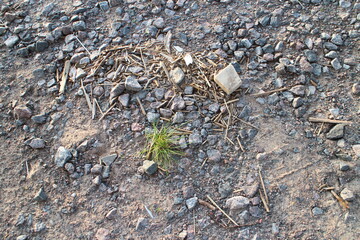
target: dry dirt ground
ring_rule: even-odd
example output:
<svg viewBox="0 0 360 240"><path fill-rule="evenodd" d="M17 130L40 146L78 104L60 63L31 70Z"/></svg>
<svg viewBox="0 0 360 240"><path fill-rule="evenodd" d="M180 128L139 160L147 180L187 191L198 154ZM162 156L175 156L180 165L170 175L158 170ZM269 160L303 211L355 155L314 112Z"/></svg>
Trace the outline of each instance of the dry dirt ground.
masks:
<svg viewBox="0 0 360 240"><path fill-rule="evenodd" d="M190 1L109 1L113 6L103 9L94 1L22 1L1 1L1 28L6 28L1 36L0 111L0 239L244 239L330 239L353 240L360 239L360 164L359 56L360 4L356 1L207 1L200 0ZM106 43L105 49L116 46L141 45L150 40L159 40L159 46L168 31L172 31L172 46L179 46L192 55L198 54L223 64L208 71L215 72L236 60L242 69L240 75L243 83L239 90L228 97L210 78L213 88L222 98L218 99L195 88L193 94L187 94L171 85L160 67L158 72L162 77L157 79L166 92L172 89L187 101L192 101L191 108L180 110L185 116L183 123L175 125L201 137L201 143L192 143L185 134L186 145L184 153L167 172L160 171L150 176L139 171L145 158L138 153L145 145L145 128L152 127L148 117L143 115L136 98L131 98L128 106L124 107L117 100L114 107L102 120L99 110L93 120L83 93L79 94L80 78L69 81L63 96L58 93L59 82L49 86L49 82L61 75L65 61L80 52L87 53L75 38L73 48L63 34L56 39L54 29L64 26L72 26L77 20L84 20L86 28L72 31L91 53L99 52L99 47ZM104 113L109 107L109 93L112 87L128 75L121 75L114 82L104 79L112 66L106 63L99 68L99 76L81 78L91 98L96 96ZM95 183L96 175L86 172L86 164L98 164L100 158L116 152L118 156L111 166L110 176ZM242 226L236 227L220 212L199 204L190 210L185 201L194 197L209 202L208 195ZM153 108L156 85L153 81L144 94L127 91L131 96L139 96L147 113L159 111ZM54 158L60 146L70 150L73 156L69 162L76 168L72 171L55 165ZM329 132L336 124L310 122L309 117L349 121L336 139L329 139ZM338 34L344 41L333 50L342 67L336 70L331 58L325 56L330 50L323 45L332 41L333 34ZM226 101L234 100L230 106L234 114L228 131L211 121L218 111L223 111L225 124L229 118ZM245 196L249 201L246 206L236 211L231 211L225 202L235 196ZM261 171L269 201L269 213L265 208L259 193L259 168ZM43 50L32 50L24 56L18 51L44 39L50 44ZM257 97L252 93L302 85L302 92L281 91ZM311 68L299 59L312 49L318 58ZM282 40L285 46L266 55L264 45L269 44L274 48ZM28 145L33 138L45 140L45 145L37 149ZM275 68L281 64L281 57L294 61L283 71ZM153 35L152 21L163 17L166 26L158 26ZM6 39L17 34L21 37L14 45L8 46ZM331 191L338 196L348 197L348 209L341 204L341 200L335 198ZM209 149L220 152L221 158L213 161ZM41 188L45 191L46 199L34 199ZM43 114L47 119L38 124L32 117ZM103 86L103 93L92 95L96 86ZM218 104L219 109L212 113L209 109L210 104ZM258 43L257 33L267 40L266 44ZM250 39L253 46L247 47L240 40ZM182 88L196 82L195 76L191 81L187 79ZM142 130L134 131L132 123L138 123ZM187 36L187 45L181 40L180 33ZM114 36L114 22L121 23ZM102 55L89 64L90 68L101 59ZM55 4L50 11L45 11L51 2ZM45 69L44 74L37 75L38 69ZM30 40L25 37L24 31L30 32ZM295 101L302 101L302 106L296 106ZM30 111L32 116L19 116ZM273 17L270 23L263 16ZM237 138L242 141L242 148L238 145ZM346 188L351 193L341 195ZM320 74L314 69L320 66ZM76 12L80 7L86 10ZM227 133L230 140L224 138Z"/></svg>

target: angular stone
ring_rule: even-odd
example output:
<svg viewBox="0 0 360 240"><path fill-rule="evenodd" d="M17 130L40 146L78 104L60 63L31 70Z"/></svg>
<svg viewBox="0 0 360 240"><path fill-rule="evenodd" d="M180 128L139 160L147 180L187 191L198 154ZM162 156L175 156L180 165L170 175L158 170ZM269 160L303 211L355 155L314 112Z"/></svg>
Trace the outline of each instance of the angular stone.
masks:
<svg viewBox="0 0 360 240"><path fill-rule="evenodd" d="M125 88L128 90L137 92L143 89L142 88L142 87L134 76L130 76L126 78L125 84Z"/></svg>
<svg viewBox="0 0 360 240"><path fill-rule="evenodd" d="M185 75L182 69L178 67L176 67L176 68L170 71L170 77L175 84L181 85L183 82L185 78Z"/></svg>
<svg viewBox="0 0 360 240"><path fill-rule="evenodd" d="M173 121L171 121L175 124L178 124L183 122L184 120L184 114L181 112L176 112L173 118Z"/></svg>
<svg viewBox="0 0 360 240"><path fill-rule="evenodd" d="M326 135L326 138L332 140L334 140L342 138L344 135L345 125L343 124L339 124L335 125Z"/></svg>
<svg viewBox="0 0 360 240"><path fill-rule="evenodd" d="M236 210L243 209L249 206L250 202L248 198L241 196L236 196L231 198L226 201L226 207L230 209L231 211Z"/></svg>
<svg viewBox="0 0 360 240"><path fill-rule="evenodd" d="M312 210L313 215L316 216L321 215L325 212L320 208L318 207L314 207Z"/></svg>
<svg viewBox="0 0 360 240"><path fill-rule="evenodd" d="M215 75L215 82L229 95L239 88L242 83L241 79L240 78L233 65L231 64L228 65L228 66Z"/></svg>
<svg viewBox="0 0 360 240"><path fill-rule="evenodd" d="M112 239L110 237L110 232L109 230L104 228L99 228L101 229L98 229L95 235L95 239L98 240L108 240Z"/></svg>
<svg viewBox="0 0 360 240"><path fill-rule="evenodd" d="M91 173L94 174L98 174L98 175L102 173L103 166L100 164L95 164L91 169Z"/></svg>
<svg viewBox="0 0 360 240"><path fill-rule="evenodd" d="M111 166L111 164L115 161L118 156L117 153L113 153L115 154L109 154L111 155L104 156L100 158L100 162L101 164L105 164L107 166Z"/></svg>
<svg viewBox="0 0 360 240"><path fill-rule="evenodd" d="M221 160L221 155L220 151L219 151L215 149L209 149L208 151L207 149L207 153L206 151L209 161L218 162L222 161Z"/></svg>
<svg viewBox="0 0 360 240"><path fill-rule="evenodd" d="M147 227L148 223L148 220L142 217L140 217L137 221L136 226L136 230L139 231L143 230Z"/></svg>
<svg viewBox="0 0 360 240"><path fill-rule="evenodd" d="M158 113L148 112L147 114L147 118L148 122L152 123L154 122L158 122L160 118L160 114Z"/></svg>
<svg viewBox="0 0 360 240"><path fill-rule="evenodd" d="M316 52L312 50L305 50L305 52L304 52L307 59L310 63L313 63L318 61L318 58Z"/></svg>
<svg viewBox="0 0 360 240"><path fill-rule="evenodd" d="M192 210L195 208L198 202L198 198L196 197L191 198L187 199L185 203L186 203L187 208L191 211Z"/></svg>
<svg viewBox="0 0 360 240"><path fill-rule="evenodd" d="M7 47L11 48L19 41L19 37L15 35L11 36L7 39L6 39L4 43Z"/></svg>
<svg viewBox="0 0 360 240"><path fill-rule="evenodd" d="M23 119L30 118L32 115L32 111L26 106L24 105L19 106L15 107L14 112L15 116L19 117L17 118Z"/></svg>
<svg viewBox="0 0 360 240"><path fill-rule="evenodd" d="M189 137L189 144L192 145L198 145L202 143L202 139L201 135L197 133L192 133L194 134L190 134Z"/></svg>
<svg viewBox="0 0 360 240"><path fill-rule="evenodd" d="M44 140L39 138L34 138L36 139L32 139L29 145L31 147L34 149L41 149L45 147L45 142Z"/></svg>
<svg viewBox="0 0 360 240"><path fill-rule="evenodd" d="M351 201L355 200L355 196L353 192L347 188L345 188L341 191L340 196L346 201Z"/></svg>
<svg viewBox="0 0 360 240"><path fill-rule="evenodd" d="M342 66L338 58L336 58L332 60L331 63L332 67L336 70L340 70L342 67Z"/></svg>
<svg viewBox="0 0 360 240"><path fill-rule="evenodd" d="M155 174L158 168L157 162L156 164L154 161L145 160L143 163L142 167L145 173L149 174L147 175L151 175Z"/></svg>
<svg viewBox="0 0 360 240"><path fill-rule="evenodd" d="M297 85L293 87L289 90L289 91L298 96L304 96L305 92L305 86L303 85Z"/></svg>
<svg viewBox="0 0 360 240"><path fill-rule="evenodd" d="M357 157L360 157L360 144L355 144L357 145L353 145L352 148L354 152Z"/></svg>
<svg viewBox="0 0 360 240"><path fill-rule="evenodd" d="M39 202L44 201L46 201L48 198L43 188L41 188L37 193L34 198L34 200Z"/></svg>
<svg viewBox="0 0 360 240"><path fill-rule="evenodd" d="M127 107L129 106L130 98L130 94L122 94L124 95L120 95L118 98L118 99L122 106Z"/></svg>
<svg viewBox="0 0 360 240"><path fill-rule="evenodd" d="M72 158L72 155L70 151L61 146L62 147L59 147L55 156L55 160L54 161L56 165L56 166L60 167L64 167L65 163Z"/></svg>

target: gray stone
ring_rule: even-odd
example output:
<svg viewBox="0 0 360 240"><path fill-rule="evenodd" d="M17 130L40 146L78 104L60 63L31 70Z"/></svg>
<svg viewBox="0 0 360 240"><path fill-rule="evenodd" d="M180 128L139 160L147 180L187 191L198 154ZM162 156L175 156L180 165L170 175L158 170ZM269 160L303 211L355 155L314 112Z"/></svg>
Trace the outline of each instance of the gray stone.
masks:
<svg viewBox="0 0 360 240"><path fill-rule="evenodd" d="M86 29L86 25L84 21L77 21L73 23L73 27L74 31L85 31Z"/></svg>
<svg viewBox="0 0 360 240"><path fill-rule="evenodd" d="M163 88L156 88L155 90L154 88L154 92L153 90L156 99L158 100L162 100L164 97L165 93L165 89Z"/></svg>
<svg viewBox="0 0 360 240"><path fill-rule="evenodd" d="M78 68L76 72L76 79L80 79L86 77L87 75L87 74L82 68Z"/></svg>
<svg viewBox="0 0 360 240"><path fill-rule="evenodd" d="M30 56L30 52L28 47L25 47L17 49L17 53L16 54L21 57L24 58L26 58Z"/></svg>
<svg viewBox="0 0 360 240"><path fill-rule="evenodd" d="M345 125L343 124L339 124L335 125L326 135L326 138L332 140L334 140L342 138L344 135Z"/></svg>
<svg viewBox="0 0 360 240"><path fill-rule="evenodd" d="M65 170L69 172L70 174L74 173L75 169L75 166L71 163L66 163L64 166Z"/></svg>
<svg viewBox="0 0 360 240"><path fill-rule="evenodd" d="M304 52L307 59L310 63L313 63L318 61L318 58L316 52L312 50L305 50L305 52Z"/></svg>
<svg viewBox="0 0 360 240"><path fill-rule="evenodd" d="M146 227L147 229L148 224L148 220L142 217L138 218L136 225L136 229L137 231L141 231L145 229Z"/></svg>
<svg viewBox="0 0 360 240"><path fill-rule="evenodd" d="M28 238L28 236L26 235L21 235L17 237L16 240L27 240Z"/></svg>
<svg viewBox="0 0 360 240"><path fill-rule="evenodd" d="M171 121L175 124L178 124L183 122L185 118L183 113L181 112L176 112L173 118L173 121Z"/></svg>
<svg viewBox="0 0 360 240"><path fill-rule="evenodd" d="M34 232L36 233L46 230L46 225L42 222L38 222L40 223L36 223L34 227Z"/></svg>
<svg viewBox="0 0 360 240"><path fill-rule="evenodd" d="M4 44L8 47L11 48L19 41L19 37L16 35L12 35L14 36L11 36L5 40Z"/></svg>
<svg viewBox="0 0 360 240"><path fill-rule="evenodd" d="M92 164L87 163L87 164L84 165L84 170L85 174L90 174L91 172Z"/></svg>
<svg viewBox="0 0 360 240"><path fill-rule="evenodd" d="M244 57L245 53L244 51L235 51L234 53L235 59L239 61L240 60Z"/></svg>
<svg viewBox="0 0 360 240"><path fill-rule="evenodd" d="M333 34L331 40L331 42L339 46L343 45L344 43L344 42L340 34Z"/></svg>
<svg viewBox="0 0 360 240"><path fill-rule="evenodd" d="M93 184L97 185L98 187L101 183L101 176L99 175L97 176L92 180Z"/></svg>
<svg viewBox="0 0 360 240"><path fill-rule="evenodd" d="M230 209L231 211L243 209L249 206L250 202L248 198L241 196L236 196L231 198L226 201L226 207Z"/></svg>
<svg viewBox="0 0 360 240"><path fill-rule="evenodd" d="M36 194L34 198L34 200L39 202L44 201L46 201L48 198L43 188L40 188L40 189Z"/></svg>
<svg viewBox="0 0 360 240"><path fill-rule="evenodd" d="M160 114L158 113L148 112L147 114L147 118L148 122L152 123L157 122L158 122L160 118Z"/></svg>
<svg viewBox="0 0 360 240"><path fill-rule="evenodd" d="M260 26L261 25L264 27L268 25L269 25L270 21L270 16L263 16L263 17L259 19Z"/></svg>
<svg viewBox="0 0 360 240"><path fill-rule="evenodd" d="M226 68L222 69L218 74L216 74L214 78L216 83L229 95L239 88L242 83L241 79L240 78L233 65L231 64L229 64Z"/></svg>
<svg viewBox="0 0 360 240"><path fill-rule="evenodd" d="M229 196L232 192L233 190L230 184L231 183L225 182L227 183L221 184L219 185L218 190L220 194L220 196L221 198L225 198Z"/></svg>
<svg viewBox="0 0 360 240"><path fill-rule="evenodd" d="M312 210L313 215L316 216L323 215L324 213L324 212L321 208L317 207L314 207Z"/></svg>
<svg viewBox="0 0 360 240"><path fill-rule="evenodd" d="M167 118L171 118L173 112L169 109L160 108L159 111L161 116Z"/></svg>
<svg viewBox="0 0 360 240"><path fill-rule="evenodd" d="M113 104L117 97L121 94L122 94L125 89L124 85L119 83L117 84L111 89L110 96L110 103Z"/></svg>
<svg viewBox="0 0 360 240"><path fill-rule="evenodd" d="M6 32L7 28L5 27L0 27L0 36L4 35Z"/></svg>
<svg viewBox="0 0 360 240"><path fill-rule="evenodd" d="M221 152L218 150L214 149L210 149L206 151L209 161L218 162L222 161L221 160Z"/></svg>
<svg viewBox="0 0 360 240"><path fill-rule="evenodd" d="M152 175L155 174L158 168L157 162L156 164L154 161L145 160L143 163L142 167L145 173L150 174L148 175Z"/></svg>
<svg viewBox="0 0 360 240"><path fill-rule="evenodd" d="M107 166L111 166L114 161L115 161L118 156L117 153L114 153L106 156L104 156L100 158L100 162L101 164L105 164Z"/></svg>
<svg viewBox="0 0 360 240"><path fill-rule="evenodd" d="M250 40L246 38L242 39L240 42L240 46L243 47L247 48L248 49L252 46L252 42L250 42Z"/></svg>
<svg viewBox="0 0 360 240"><path fill-rule="evenodd" d="M350 170L350 166L346 163L344 162L340 162L339 165L339 169L342 171L346 171Z"/></svg>
<svg viewBox="0 0 360 240"><path fill-rule="evenodd" d="M103 1L98 3L101 10L106 11L107 11L111 8L110 7L107 1Z"/></svg>
<svg viewBox="0 0 360 240"><path fill-rule="evenodd" d="M130 98L130 94L122 94L124 95L120 95L118 98L118 99L122 106L127 107L129 106Z"/></svg>
<svg viewBox="0 0 360 240"><path fill-rule="evenodd" d="M37 41L35 45L35 50L38 52L43 52L49 47L49 43L46 41L45 41L39 40L41 41Z"/></svg>
<svg viewBox="0 0 360 240"><path fill-rule="evenodd" d="M160 17L156 19L155 19L153 23L153 24L156 28L161 29L165 27L165 23L164 18Z"/></svg>
<svg viewBox="0 0 360 240"><path fill-rule="evenodd" d="M142 90L142 87L134 76L130 76L126 78L125 83L125 87L127 90L132 91L138 92L138 91Z"/></svg>
<svg viewBox="0 0 360 240"><path fill-rule="evenodd" d="M298 98L294 98L292 105L294 108L297 108L303 105L304 101L303 98L297 97Z"/></svg>
<svg viewBox="0 0 360 240"><path fill-rule="evenodd" d="M341 191L340 196L346 201L351 201L355 200L355 196L353 192L350 189L346 188L345 188Z"/></svg>
<svg viewBox="0 0 360 240"><path fill-rule="evenodd" d="M102 179L106 179L110 177L110 170L111 170L110 166L104 166L103 168L102 175Z"/></svg>
<svg viewBox="0 0 360 240"><path fill-rule="evenodd" d="M94 237L94 239L99 240L109 240L111 239L110 235L110 231L107 229L103 228L99 228L96 233Z"/></svg>
<svg viewBox="0 0 360 240"><path fill-rule="evenodd" d="M337 52L335 51L331 51L326 54L325 55L326 58L334 59L338 57L339 56Z"/></svg>
<svg viewBox="0 0 360 240"><path fill-rule="evenodd" d="M174 83L179 84L177 85L181 85L183 82L185 78L185 75L182 69L178 67L176 67L176 68L170 71L170 77Z"/></svg>
<svg viewBox="0 0 360 240"><path fill-rule="evenodd" d="M355 144L357 145L353 145L352 148L354 152L357 157L360 157L360 144Z"/></svg>
<svg viewBox="0 0 360 240"><path fill-rule="evenodd" d="M195 145L199 145L203 142L202 139L201 135L197 133L193 133L189 135L189 144L194 146Z"/></svg>
<svg viewBox="0 0 360 240"><path fill-rule="evenodd" d="M292 87L289 91L298 96L304 96L305 94L305 86L303 85L297 85L293 87Z"/></svg>
<svg viewBox="0 0 360 240"><path fill-rule="evenodd" d="M193 93L194 88L191 86L186 86L184 90L184 94L187 95L192 95Z"/></svg>
<svg viewBox="0 0 360 240"><path fill-rule="evenodd" d="M325 48L329 50L336 50L334 51L338 50L338 46L330 42L325 42L324 45Z"/></svg>
<svg viewBox="0 0 360 240"><path fill-rule="evenodd" d="M336 70L340 70L342 67L342 66L338 58L336 58L332 60L331 63L332 67Z"/></svg>
<svg viewBox="0 0 360 240"><path fill-rule="evenodd" d="M172 109L170 110L177 111L185 109L186 105L184 99L180 96L178 96L174 98L172 104L170 108Z"/></svg>
<svg viewBox="0 0 360 240"><path fill-rule="evenodd" d="M187 208L191 211L192 210L196 207L198 202L198 198L197 197L193 197L188 199L187 199L185 203L186 203Z"/></svg>
<svg viewBox="0 0 360 240"><path fill-rule="evenodd" d="M339 6L343 8L347 8L351 7L351 2L343 0L340 0L339 2Z"/></svg>
<svg viewBox="0 0 360 240"><path fill-rule="evenodd" d="M103 166L100 164L96 164L91 168L91 172L92 174L96 174L98 175L102 174L102 172Z"/></svg>
<svg viewBox="0 0 360 240"><path fill-rule="evenodd" d="M72 158L72 155L70 151L61 146L62 147L59 147L55 156L55 160L54 161L57 167L64 167L65 163Z"/></svg>
<svg viewBox="0 0 360 240"><path fill-rule="evenodd" d="M36 149L41 149L45 147L45 142L44 140L39 138L34 138L36 139L32 139L29 145L31 148Z"/></svg>

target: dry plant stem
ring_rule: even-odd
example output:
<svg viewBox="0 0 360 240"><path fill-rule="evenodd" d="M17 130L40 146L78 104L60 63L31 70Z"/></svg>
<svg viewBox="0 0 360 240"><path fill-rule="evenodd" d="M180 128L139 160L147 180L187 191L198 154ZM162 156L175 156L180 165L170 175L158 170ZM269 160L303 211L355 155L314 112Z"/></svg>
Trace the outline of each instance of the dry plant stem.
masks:
<svg viewBox="0 0 360 240"><path fill-rule="evenodd" d="M91 55L90 51L84 46L84 45L76 35L75 37L80 44L86 51L89 55L90 57Z"/></svg>
<svg viewBox="0 0 360 240"><path fill-rule="evenodd" d="M103 115L99 120L100 121L110 112L115 105L114 103Z"/></svg>
<svg viewBox="0 0 360 240"><path fill-rule="evenodd" d="M265 208L266 212L270 212L270 210L263 194L261 190L262 189L259 189L260 197L262 201Z"/></svg>
<svg viewBox="0 0 360 240"><path fill-rule="evenodd" d="M241 143L240 139L238 137L236 138L237 140L239 145L241 150L243 151L241 152L245 152L245 150L242 144Z"/></svg>
<svg viewBox="0 0 360 240"><path fill-rule="evenodd" d="M349 209L349 205L347 201L346 201L341 197L338 195L332 190L330 190L330 191L335 198L339 201L340 205L344 207L345 209Z"/></svg>
<svg viewBox="0 0 360 240"><path fill-rule="evenodd" d="M89 95L87 93L83 84L83 82L81 79L81 87L84 93L86 101L90 111L91 111L92 113L93 109L90 99Z"/></svg>
<svg viewBox="0 0 360 240"><path fill-rule="evenodd" d="M258 169L259 173L259 176L260 180L263 190L265 198L267 204L269 204L268 196L267 195L265 186L261 172L260 168Z"/></svg>
<svg viewBox="0 0 360 240"><path fill-rule="evenodd" d="M282 87L284 88L280 88L278 89L272 90L265 92L261 93L251 94L251 96L260 97L258 96L263 96L278 92L285 91L289 89L288 87Z"/></svg>
<svg viewBox="0 0 360 240"><path fill-rule="evenodd" d="M249 123L235 116L234 116L237 120L245 124L258 130L260 130L260 129L252 124Z"/></svg>
<svg viewBox="0 0 360 240"><path fill-rule="evenodd" d="M310 166L318 163L318 160L317 162L311 163L309 163L304 166L293 170L285 173L281 175L280 175L273 180L279 180L288 176L294 173L304 169Z"/></svg>
<svg viewBox="0 0 360 240"><path fill-rule="evenodd" d="M221 209L209 195L207 195L207 197L213 205L221 211L229 220L237 226L240 226L236 223L237 222L233 220L225 211Z"/></svg>
<svg viewBox="0 0 360 240"><path fill-rule="evenodd" d="M200 204L207 207L212 210L216 210L216 207L215 207L211 204L201 199L198 199L199 203Z"/></svg>
<svg viewBox="0 0 360 240"><path fill-rule="evenodd" d="M327 119L319 118L309 117L309 121L311 122L318 123L326 123L343 124L352 124L354 123L350 121L338 120Z"/></svg>
<svg viewBox="0 0 360 240"><path fill-rule="evenodd" d="M70 68L70 60L67 60L64 65L63 74L62 72L62 77L60 85L59 93L62 94L63 94L65 90L66 84L67 81Z"/></svg>
<svg viewBox="0 0 360 240"><path fill-rule="evenodd" d="M142 112L144 116L146 116L146 112L139 98L140 97L136 97L137 100L140 106L141 112Z"/></svg>
<svg viewBox="0 0 360 240"><path fill-rule="evenodd" d="M103 117L104 114L96 98L94 98L94 100L98 108L102 115Z"/></svg>
<svg viewBox="0 0 360 240"><path fill-rule="evenodd" d="M96 109L95 100L93 97L92 110L92 120L94 120L96 115Z"/></svg>

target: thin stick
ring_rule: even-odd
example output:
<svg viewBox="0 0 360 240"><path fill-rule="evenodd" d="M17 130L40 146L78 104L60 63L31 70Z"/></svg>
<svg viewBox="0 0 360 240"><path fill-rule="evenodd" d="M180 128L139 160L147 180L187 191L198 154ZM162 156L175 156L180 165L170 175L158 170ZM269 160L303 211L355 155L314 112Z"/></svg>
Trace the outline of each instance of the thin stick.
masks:
<svg viewBox="0 0 360 240"><path fill-rule="evenodd" d="M94 98L94 100L98 108L102 115L104 115L104 114L96 98Z"/></svg>
<svg viewBox="0 0 360 240"><path fill-rule="evenodd" d="M251 94L251 96L255 96L256 97L268 95L273 93L285 91L289 89L288 87L285 87L277 89L264 92L260 93Z"/></svg>
<svg viewBox="0 0 360 240"><path fill-rule="evenodd" d="M267 203L266 202L266 201L263 194L261 190L259 188L260 197L262 201L265 208L266 212L270 212L270 210Z"/></svg>
<svg viewBox="0 0 360 240"><path fill-rule="evenodd" d="M84 93L85 97L86 100L89 108L92 113L93 109L90 99L89 95L87 93L83 84L83 82L81 79L81 87Z"/></svg>
<svg viewBox="0 0 360 240"><path fill-rule="evenodd" d="M305 165L304 166L293 170L285 173L281 175L280 175L273 180L278 180L288 176L294 173L304 169L310 166L318 163L319 161L313 163L309 163Z"/></svg>
<svg viewBox="0 0 360 240"><path fill-rule="evenodd" d="M207 207L212 210L215 210L217 208L215 207L211 204L201 199L198 199L199 204L200 204Z"/></svg>
<svg viewBox="0 0 360 240"><path fill-rule="evenodd" d="M260 168L258 169L260 181L262 186L265 198L267 204L269 204L268 196L267 195L265 186L261 172Z"/></svg>
<svg viewBox="0 0 360 240"><path fill-rule="evenodd" d="M64 65L63 74L62 72L62 77L60 85L59 93L62 94L64 93L65 89L68 76L70 68L70 60L67 60Z"/></svg>
<svg viewBox="0 0 360 240"><path fill-rule="evenodd" d="M114 103L103 115L99 120L100 121L110 112L115 105Z"/></svg>
<svg viewBox="0 0 360 240"><path fill-rule="evenodd" d="M96 107L95 100L93 97L92 110L92 120L94 120L96 115Z"/></svg>
<svg viewBox="0 0 360 240"><path fill-rule="evenodd" d="M87 48L85 46L76 35L75 37L82 47L86 50L89 55L90 57L91 55L91 54Z"/></svg>
<svg viewBox="0 0 360 240"><path fill-rule="evenodd" d="M139 102L140 108L144 116L146 116L146 112L139 98L140 97L136 97L138 104Z"/></svg>
<svg viewBox="0 0 360 240"><path fill-rule="evenodd" d="M245 153L245 150L242 144L241 143L240 139L238 137L236 138L240 147L243 153L244 151Z"/></svg>
<svg viewBox="0 0 360 240"><path fill-rule="evenodd" d="M252 124L249 123L235 116L234 116L237 120L245 124L258 130L260 130L260 129Z"/></svg>
<svg viewBox="0 0 360 240"><path fill-rule="evenodd" d="M150 217L153 219L154 217L152 213L147 207L148 206L144 205L145 208Z"/></svg>
<svg viewBox="0 0 360 240"><path fill-rule="evenodd" d="M338 120L327 119L319 118L309 117L309 121L311 122L318 123L326 123L343 124L352 124L354 123L350 121Z"/></svg>
<svg viewBox="0 0 360 240"><path fill-rule="evenodd" d="M342 205L345 209L349 209L349 205L347 201L346 201L341 197L338 195L332 190L330 191L335 198L339 201L340 205Z"/></svg>
<svg viewBox="0 0 360 240"><path fill-rule="evenodd" d="M221 209L209 195L207 195L207 197L213 205L221 211L229 220L237 226L240 226L236 223L237 222L233 220L225 211Z"/></svg>
<svg viewBox="0 0 360 240"><path fill-rule="evenodd" d="M322 122L318 132L317 135L320 135L322 131L324 124L324 122Z"/></svg>
<svg viewBox="0 0 360 240"><path fill-rule="evenodd" d="M29 170L28 161L26 160L25 162L27 174L28 177L29 175Z"/></svg>

